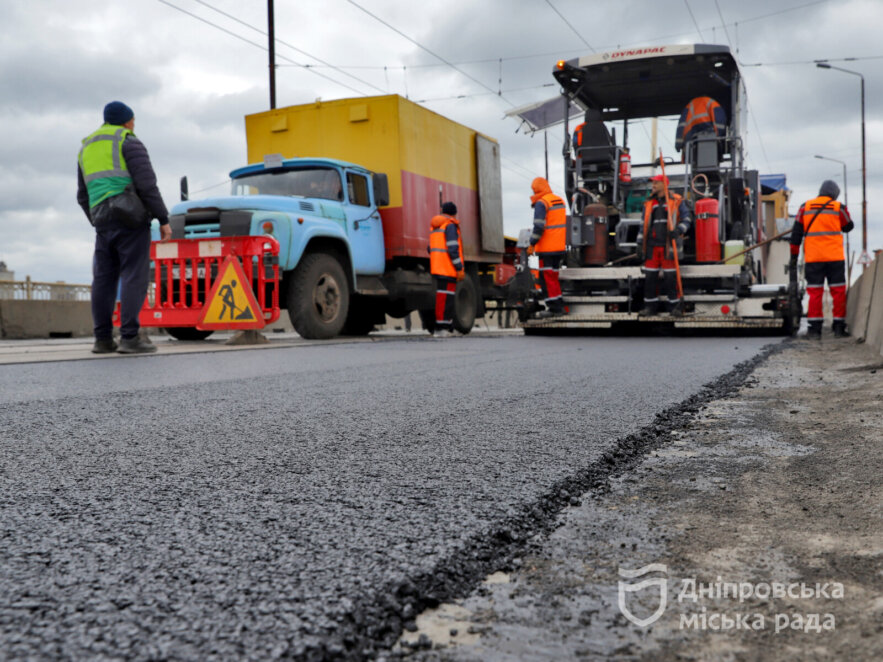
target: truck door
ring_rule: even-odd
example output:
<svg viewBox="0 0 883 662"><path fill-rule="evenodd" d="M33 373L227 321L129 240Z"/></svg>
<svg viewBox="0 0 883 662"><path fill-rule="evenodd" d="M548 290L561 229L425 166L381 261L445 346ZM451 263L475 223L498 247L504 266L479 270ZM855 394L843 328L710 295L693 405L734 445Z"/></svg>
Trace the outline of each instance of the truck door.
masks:
<svg viewBox="0 0 883 662"><path fill-rule="evenodd" d="M347 220L347 230L350 242L354 271L362 275L381 275L385 268L385 251L383 229L380 214L372 199L372 189L369 178L361 173L346 171L346 192L348 205L345 205Z"/></svg>

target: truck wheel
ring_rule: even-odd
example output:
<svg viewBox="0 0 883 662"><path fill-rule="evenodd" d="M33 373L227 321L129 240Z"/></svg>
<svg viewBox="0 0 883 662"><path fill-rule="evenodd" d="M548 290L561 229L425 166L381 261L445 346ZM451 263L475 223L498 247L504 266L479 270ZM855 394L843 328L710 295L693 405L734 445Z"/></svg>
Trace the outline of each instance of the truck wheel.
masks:
<svg viewBox="0 0 883 662"><path fill-rule="evenodd" d="M356 295L351 299L349 309L345 323L342 332L343 335L362 336L369 334L375 327L375 319L370 306L362 297Z"/></svg>
<svg viewBox="0 0 883 662"><path fill-rule="evenodd" d="M345 272L338 259L329 253L311 253L303 257L294 271L288 293L287 307L292 324L298 334L307 339L327 339L339 335L347 318L350 294Z"/></svg>
<svg viewBox="0 0 883 662"><path fill-rule="evenodd" d="M475 285L469 276L458 282L455 294L455 299L453 325L454 329L463 334L469 333L473 327L475 322L477 306L477 295Z"/></svg>
<svg viewBox="0 0 883 662"><path fill-rule="evenodd" d="M201 330L194 327L166 327L165 330L169 335L178 340L187 341L200 341L205 339L212 335L213 331L211 330Z"/></svg>

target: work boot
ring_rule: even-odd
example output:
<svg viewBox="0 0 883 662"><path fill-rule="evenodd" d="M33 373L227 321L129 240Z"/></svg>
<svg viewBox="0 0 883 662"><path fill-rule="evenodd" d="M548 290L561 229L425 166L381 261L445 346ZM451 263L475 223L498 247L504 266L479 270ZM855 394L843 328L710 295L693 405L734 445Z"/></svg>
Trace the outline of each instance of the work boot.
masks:
<svg viewBox="0 0 883 662"><path fill-rule="evenodd" d="M807 338L811 340L821 340L822 330L821 323L810 323L807 333Z"/></svg>
<svg viewBox="0 0 883 662"><path fill-rule="evenodd" d="M156 347L153 343L146 339L137 336L132 338L121 338L120 345L117 351L122 354L131 354L152 353L157 351Z"/></svg>
<svg viewBox="0 0 883 662"><path fill-rule="evenodd" d="M658 302L647 302L644 306L639 312L639 316L653 316L657 315L658 311Z"/></svg>
<svg viewBox="0 0 883 662"><path fill-rule="evenodd" d="M111 338L96 339L91 352L97 354L113 353L117 351L118 347L117 343Z"/></svg>
<svg viewBox="0 0 883 662"><path fill-rule="evenodd" d="M550 304L548 306L551 316L555 316L566 315L566 309L564 304L560 302Z"/></svg>
<svg viewBox="0 0 883 662"><path fill-rule="evenodd" d="M684 316L685 312L684 301L680 300L673 304L669 304L669 312L672 317L680 317Z"/></svg>
<svg viewBox="0 0 883 662"><path fill-rule="evenodd" d="M840 320L834 321L832 327L834 336L838 338L844 337L848 337L850 335L846 328L845 321Z"/></svg>

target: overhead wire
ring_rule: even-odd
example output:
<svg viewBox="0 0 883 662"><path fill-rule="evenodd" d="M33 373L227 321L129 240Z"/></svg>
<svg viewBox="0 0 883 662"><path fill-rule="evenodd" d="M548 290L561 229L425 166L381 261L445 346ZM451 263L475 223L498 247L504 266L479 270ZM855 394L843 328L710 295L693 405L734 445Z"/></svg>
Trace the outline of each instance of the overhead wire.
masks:
<svg viewBox="0 0 883 662"><path fill-rule="evenodd" d="M220 187L220 186L229 185L231 180L229 178L223 181L194 191L190 191L190 195L192 195L200 193Z"/></svg>
<svg viewBox="0 0 883 662"><path fill-rule="evenodd" d="M722 15L722 14L718 0L714 0L718 15L721 21L722 27L724 31L728 44L733 51L733 44L728 31L726 22Z"/></svg>
<svg viewBox="0 0 883 662"><path fill-rule="evenodd" d="M464 71L454 64L412 38L400 30L396 28L375 14L363 7L353 0L348 0L349 3L366 14L382 24L422 50L448 65L451 68L459 73L492 93L497 94L493 89L471 75ZM496 95L512 106L512 102L507 99L500 94Z"/></svg>
<svg viewBox="0 0 883 662"><path fill-rule="evenodd" d="M693 13L689 5L688 0L684 0L685 5L695 27L697 32L701 39L705 39Z"/></svg>
<svg viewBox="0 0 883 662"><path fill-rule="evenodd" d="M436 63L426 63L402 65L333 65L278 38L276 41L321 63L320 65L299 63L289 60L290 64L278 64L279 67L295 66L308 69L330 68L345 74L345 70L375 70L416 69L449 66L453 65L458 66L505 62L546 57L559 59L563 55L577 52L577 49L512 56L497 57L458 61L443 61ZM741 20L743 24L763 19L830 1L828 0L814 0L814 1ZM159 1L190 15L239 39L267 51L266 47L262 46L198 16L171 4L165 0ZM213 6L204 0L193 0L264 35L266 33ZM744 64L740 62L740 66L753 66L787 64L804 64L808 61L792 61L794 62ZM704 39L702 32L689 5L687 0L685 3L697 32ZM869 59L881 59L883 56L871 56L873 57L829 59L825 61L849 61ZM688 36L693 33L679 33L657 37L657 40ZM642 42L631 44L602 46L602 50L626 47ZM350 75L355 80L380 91L384 91L368 82ZM594 51L596 50L577 33L585 44ZM556 12L560 14L556 8L550 5ZM722 18L723 27L727 25Z"/></svg>
<svg viewBox="0 0 883 662"><path fill-rule="evenodd" d="M518 174L524 178L532 180L536 175L531 171L524 166L517 162L501 155L501 162L506 162L518 169L514 171L512 167L506 168L512 172ZM521 172L517 171L520 170Z"/></svg>
<svg viewBox="0 0 883 662"><path fill-rule="evenodd" d="M753 111L750 100L746 94L746 107L755 129L763 157L768 169L771 169L770 161L766 152L764 143L757 120L756 115ZM726 38L732 52L733 46L729 36L729 33L726 29L726 22L722 14L718 0L715 0L715 5L717 9L718 15L724 28Z"/></svg>
<svg viewBox="0 0 883 662"><path fill-rule="evenodd" d="M494 95L513 105L503 94L553 86L553 84L506 90L495 90L460 68L461 65L478 64L509 61L561 56L561 51L453 62L434 52L353 0L347 1L441 62L435 63L401 65L404 74L409 66L411 69L445 66L453 69L488 92L422 99L420 103ZM277 66L295 66L305 69L322 78L360 95L365 93L343 82L322 74L318 69L326 67L346 76L372 89L382 92L386 91L357 76L347 73L344 69L384 69L388 81L387 70L400 67L363 65L345 66L332 64L278 38L276 42L314 60L320 64L301 63L277 52L277 57L288 63ZM234 38L266 51L267 47L172 3L167 0L157 0L163 4L210 26ZM824 3L830 0L816 0L809 2L744 19L743 24L760 20ZM266 37L266 32L222 10L203 0L194 1ZM575 28L550 0L546 0L547 4L590 50L598 52ZM806 64L816 61L789 61L781 62L739 64L746 67ZM723 16L718 0L714 1L728 44L732 47L727 23ZM748 106L765 160L769 162L756 119L748 101ZM832 62L883 59L881 55L876 56L837 58L825 59ZM689 0L684 0L685 6L700 37L705 38L689 4ZM663 39L685 36L690 33L680 33L659 37ZM606 45L604 49L615 48Z"/></svg>
<svg viewBox="0 0 883 662"><path fill-rule="evenodd" d="M229 35L244 42L267 51L267 48L261 44L252 41L240 35L206 19L173 4L167 0L157 0L159 2L209 25Z"/></svg>
<svg viewBox="0 0 883 662"><path fill-rule="evenodd" d="M567 19L552 3L551 0L545 0L548 5L561 19L571 30L593 53L597 52L585 39Z"/></svg>
<svg viewBox="0 0 883 662"><path fill-rule="evenodd" d="M815 64L821 62L852 62L883 59L883 55L878 55L874 56L849 57L833 58L827 58L808 60L801 60L777 62L739 63L741 67L777 66L796 65Z"/></svg>
<svg viewBox="0 0 883 662"><path fill-rule="evenodd" d="M382 89L365 80L351 74L338 67L327 62L316 56L281 39L276 38L274 42L285 46L330 68L344 75L380 92L385 92ZM268 36L268 32L250 24L214 6L205 0L193 0L209 9L226 17L264 36ZM296 63L290 66L297 66L309 69L314 67L314 65Z"/></svg>
<svg viewBox="0 0 883 662"><path fill-rule="evenodd" d="M421 103L450 100L472 98L491 95L498 96L498 92L480 92L478 93L464 94L442 97L427 98L413 100L417 103ZM506 93L518 92L545 88L557 86L557 83L548 83L540 85L509 89L503 91Z"/></svg>
<svg viewBox="0 0 883 662"><path fill-rule="evenodd" d="M252 41L236 33L206 19L196 14L171 3L167 0L156 0L159 2L223 32L233 37L258 48L265 51L269 50L267 46ZM364 92L316 71L311 67L304 67L309 71L314 74L360 95L364 97ZM277 57L284 59L291 63L300 66L304 66L287 56L277 54Z"/></svg>
<svg viewBox="0 0 883 662"><path fill-rule="evenodd" d="M826 2L830 2L830 0L813 0L813 1L792 7L779 10L741 20L742 24L765 19L785 13L795 11ZM665 35L659 35L653 41L657 43L664 40L686 37L692 34L692 31ZM645 45L647 42L630 42L621 47L628 47L641 45ZM606 50L614 47L610 46L605 46L601 49ZM712 30L716 27L722 27L726 28L726 23L722 26L712 26ZM616 45L615 48L620 48L622 45Z"/></svg>

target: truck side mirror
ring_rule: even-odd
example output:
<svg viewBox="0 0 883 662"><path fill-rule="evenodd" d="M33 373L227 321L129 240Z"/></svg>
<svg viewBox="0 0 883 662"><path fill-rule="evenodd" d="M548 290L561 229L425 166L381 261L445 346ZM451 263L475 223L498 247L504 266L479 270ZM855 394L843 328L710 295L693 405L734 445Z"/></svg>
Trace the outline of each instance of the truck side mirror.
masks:
<svg viewBox="0 0 883 662"><path fill-rule="evenodd" d="M181 201L185 201L189 200L188 180L186 176L182 176L180 180L180 197Z"/></svg>
<svg viewBox="0 0 883 662"><path fill-rule="evenodd" d="M385 173L374 173L372 178L373 184L373 192L375 205L378 207L387 206L390 204L390 200L388 178Z"/></svg>

